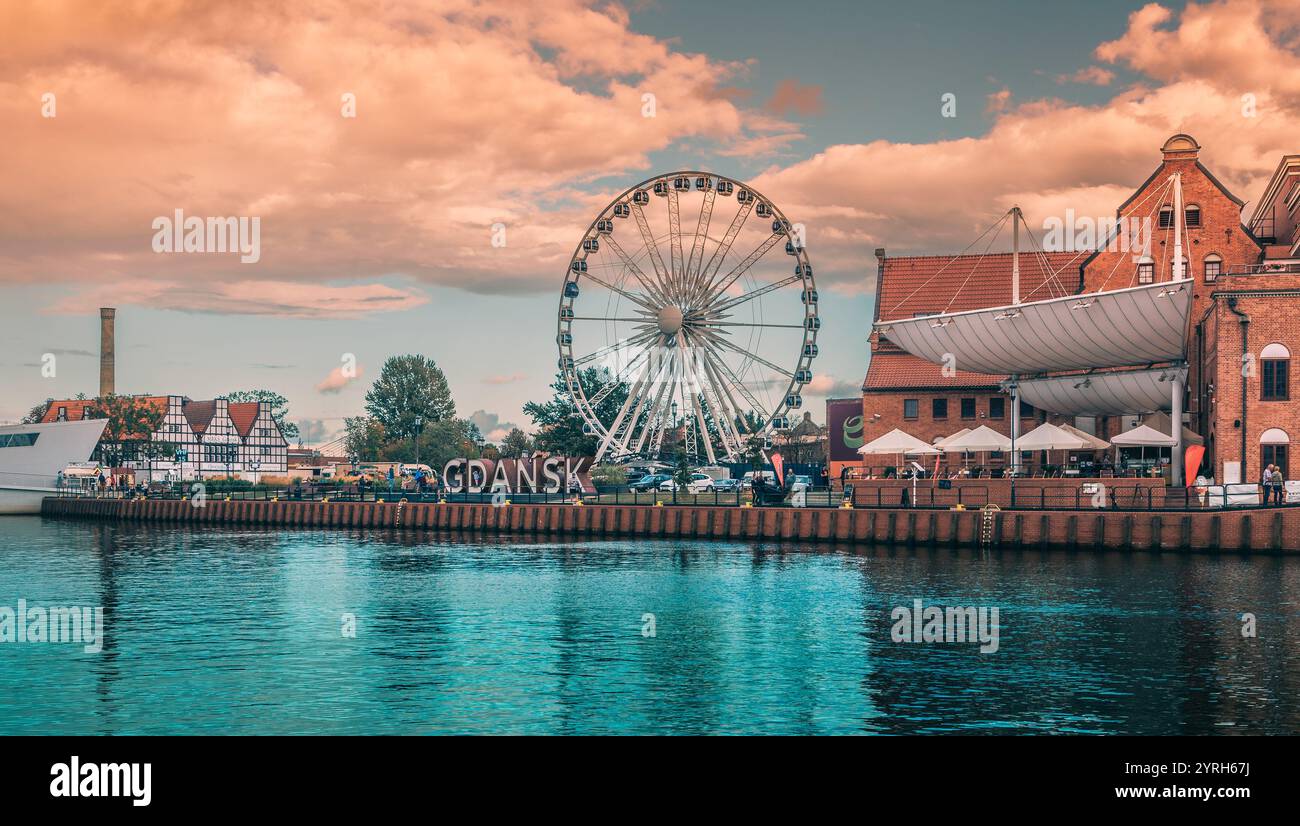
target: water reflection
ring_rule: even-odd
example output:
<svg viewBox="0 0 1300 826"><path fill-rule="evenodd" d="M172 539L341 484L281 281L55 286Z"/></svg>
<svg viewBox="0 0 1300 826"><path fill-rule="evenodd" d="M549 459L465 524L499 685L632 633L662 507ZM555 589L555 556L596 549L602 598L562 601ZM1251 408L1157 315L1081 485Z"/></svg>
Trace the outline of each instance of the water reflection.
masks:
<svg viewBox="0 0 1300 826"><path fill-rule="evenodd" d="M593 541L575 537L452 536L433 532L216 530L179 526L0 519L0 605L102 605L107 633L99 655L72 645L0 644L0 733L710 733L1127 732L1133 733L1296 732L1300 674L1295 597L1300 561L1281 557L963 550L762 542ZM1000 651L982 655L977 644L906 644L890 640L891 610L918 598L928 605L999 607ZM1240 616L1257 616L1258 637L1242 638ZM342 633L343 615L356 616L356 637ZM644 616L654 615L654 636L643 635Z"/></svg>

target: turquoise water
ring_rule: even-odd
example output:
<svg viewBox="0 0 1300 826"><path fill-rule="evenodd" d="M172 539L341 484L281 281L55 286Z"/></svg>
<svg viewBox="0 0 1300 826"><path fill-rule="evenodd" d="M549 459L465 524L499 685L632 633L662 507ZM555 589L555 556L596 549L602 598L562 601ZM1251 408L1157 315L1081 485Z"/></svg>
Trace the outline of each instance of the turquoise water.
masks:
<svg viewBox="0 0 1300 826"><path fill-rule="evenodd" d="M454 538L439 534L197 529L0 517L0 604L104 606L104 650L86 654L80 644L0 643L0 734L527 733L879 733L958 732L1294 733L1300 729L1300 561L1269 557L966 551L691 541L537 541L522 537ZM999 607L999 651L987 655L971 644L893 643L890 612L918 598L927 604ZM1256 614L1258 637L1242 638L1240 613ZM344 614L356 615L355 637L342 634ZM645 636L645 614L654 614L654 636Z"/></svg>

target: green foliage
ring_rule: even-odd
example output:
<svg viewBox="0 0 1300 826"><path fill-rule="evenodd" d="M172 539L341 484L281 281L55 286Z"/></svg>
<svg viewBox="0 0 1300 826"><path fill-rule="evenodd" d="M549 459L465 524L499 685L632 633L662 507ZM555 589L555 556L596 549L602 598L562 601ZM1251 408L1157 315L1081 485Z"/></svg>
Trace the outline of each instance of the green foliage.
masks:
<svg viewBox="0 0 1300 826"><path fill-rule="evenodd" d="M86 409L85 419L108 419L100 445L100 460L111 466L119 465L127 453L137 451L150 442L153 433L159 430L165 417L165 410L140 398L112 394L95 399ZM128 450L127 443L135 443L132 450Z"/></svg>
<svg viewBox="0 0 1300 826"><path fill-rule="evenodd" d="M419 438L419 460L439 473L448 461L455 458L480 458L482 454L482 436L478 428L470 420L455 418L436 422L424 428ZM378 451L378 458L383 461L415 462L415 446L411 439L390 440Z"/></svg>
<svg viewBox="0 0 1300 826"><path fill-rule="evenodd" d="M228 393L226 398L233 403L268 402L271 407L271 415L278 425L285 439L291 441L297 438L300 432L297 424L285 420L288 413L288 400L280 394L267 390L248 390Z"/></svg>
<svg viewBox="0 0 1300 826"><path fill-rule="evenodd" d="M554 396L546 403L530 402L524 405L523 411L533 422L537 429L534 444L534 449L552 454L577 457L593 455L600 444L596 436L583 434L583 420L570 396L567 384L562 374L558 374L552 386ZM613 422L627 397L629 387L623 381L597 405L596 412L602 422ZM581 371L581 383L589 398L593 397L608 383L613 380L608 371L593 367Z"/></svg>
<svg viewBox="0 0 1300 826"><path fill-rule="evenodd" d="M45 402L35 405L20 421L21 424L32 424L39 423L44 416L50 405L54 400L48 397Z"/></svg>
<svg viewBox="0 0 1300 826"><path fill-rule="evenodd" d="M387 438L394 440L415 438L422 428L415 421L422 418L424 427L455 417L455 407L445 375L433 360L418 354L391 357L385 361L380 374L366 395L366 411L383 426Z"/></svg>
<svg viewBox="0 0 1300 826"><path fill-rule="evenodd" d="M513 428L507 435L500 445L500 455L504 458L519 458L526 452L530 454L533 450L533 442L520 428Z"/></svg>
<svg viewBox="0 0 1300 826"><path fill-rule="evenodd" d="M385 442L385 431L383 425L374 418L363 416L346 418L344 424L345 434L344 438L345 448L349 457L355 457L360 461L374 461L378 459Z"/></svg>
<svg viewBox="0 0 1300 826"><path fill-rule="evenodd" d="M601 464L592 469L590 475L594 482L605 485L622 485L627 483L627 472L625 468L619 465Z"/></svg>
<svg viewBox="0 0 1300 826"><path fill-rule="evenodd" d="M684 447L679 447L675 455L675 463L673 475L676 482L680 490L684 492L691 481L692 474L688 459L688 454Z"/></svg>

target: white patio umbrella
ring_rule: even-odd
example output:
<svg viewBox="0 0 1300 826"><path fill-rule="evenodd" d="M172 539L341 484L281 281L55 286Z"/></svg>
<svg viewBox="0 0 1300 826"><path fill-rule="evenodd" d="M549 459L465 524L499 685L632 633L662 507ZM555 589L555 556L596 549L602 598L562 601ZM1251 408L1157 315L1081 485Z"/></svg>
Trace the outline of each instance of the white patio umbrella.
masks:
<svg viewBox="0 0 1300 826"><path fill-rule="evenodd" d="M943 451L899 429L895 429L860 447L857 452L864 455L897 455L901 466L904 455L937 455ZM912 480L912 497L915 502L917 480L914 474Z"/></svg>
<svg viewBox="0 0 1300 826"><path fill-rule="evenodd" d="M1085 441L1088 446L1081 449L1092 449L1101 450L1111 447L1111 443L1094 435L1068 424L1059 425L1064 430L1077 436Z"/></svg>
<svg viewBox="0 0 1300 826"><path fill-rule="evenodd" d="M1011 447L1011 442L1010 438L987 426L982 425L959 436L952 437L944 442L943 449L948 453L961 451L964 455L972 452L1009 451Z"/></svg>
<svg viewBox="0 0 1300 826"><path fill-rule="evenodd" d="M1058 426L1048 423L1043 424L1018 438L1015 447L1017 451L1052 450L1078 450L1089 446L1087 440Z"/></svg>
<svg viewBox="0 0 1300 826"><path fill-rule="evenodd" d="M962 428L962 429L954 433L936 440L932 445L940 449L945 449L948 443L971 432L971 428Z"/></svg>
<svg viewBox="0 0 1300 826"><path fill-rule="evenodd" d="M1164 434L1173 435L1171 419L1169 413L1159 411L1143 417L1142 424ZM1204 438L1185 425L1182 427L1184 444L1204 445Z"/></svg>
<svg viewBox="0 0 1300 826"><path fill-rule="evenodd" d="M1146 425L1140 425L1116 436L1111 439L1112 444L1118 447L1140 447L1140 459L1145 465L1145 448L1149 446L1158 447L1174 447L1175 439L1171 436Z"/></svg>

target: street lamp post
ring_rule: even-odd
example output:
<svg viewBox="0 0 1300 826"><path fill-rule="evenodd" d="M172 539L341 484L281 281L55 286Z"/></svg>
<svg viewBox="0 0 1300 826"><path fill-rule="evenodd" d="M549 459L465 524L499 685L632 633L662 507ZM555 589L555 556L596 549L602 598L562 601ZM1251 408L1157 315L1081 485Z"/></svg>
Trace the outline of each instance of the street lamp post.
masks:
<svg viewBox="0 0 1300 826"><path fill-rule="evenodd" d="M424 421L422 416L417 416L414 421L416 430L413 438L415 457L415 464L419 466L419 446L418 441L419 437L422 433L422 429Z"/></svg>

